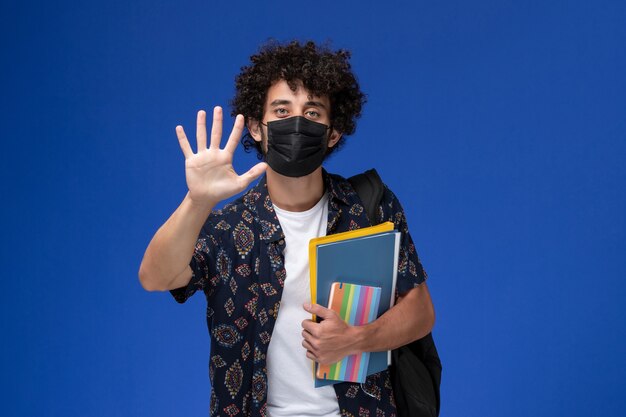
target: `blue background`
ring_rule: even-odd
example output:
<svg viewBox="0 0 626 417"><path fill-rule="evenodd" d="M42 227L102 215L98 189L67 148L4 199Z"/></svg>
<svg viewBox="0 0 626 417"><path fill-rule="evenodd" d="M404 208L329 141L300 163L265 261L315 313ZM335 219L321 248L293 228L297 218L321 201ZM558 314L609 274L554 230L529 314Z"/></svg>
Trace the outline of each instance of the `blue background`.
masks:
<svg viewBox="0 0 626 417"><path fill-rule="evenodd" d="M229 103L236 72L267 38L326 40L353 51L352 64L369 99L355 136L326 164L329 170L348 176L374 166L403 202L418 251L426 268L437 313L435 336L444 365L441 416L554 416L625 415L626 339L626 164L626 3L619 1L562 1L330 2L125 1L91 2L12 2L1 1L0 41L3 58L0 81L2 233L1 371L2 416L204 416L209 412L208 341L202 295L180 307L166 294L145 292L138 283L137 268L151 236L181 201L186 191L183 160L173 128L180 123L193 136L196 110ZM256 162L255 155L237 151L235 165L241 173Z"/></svg>

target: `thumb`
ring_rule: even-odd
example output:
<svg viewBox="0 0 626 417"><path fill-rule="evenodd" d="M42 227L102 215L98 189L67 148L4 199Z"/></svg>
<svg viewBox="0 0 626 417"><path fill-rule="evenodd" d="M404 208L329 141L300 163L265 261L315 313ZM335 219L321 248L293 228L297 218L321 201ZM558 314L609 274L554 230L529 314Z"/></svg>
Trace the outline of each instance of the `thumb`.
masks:
<svg viewBox="0 0 626 417"><path fill-rule="evenodd" d="M267 163L261 162L254 166L249 170L245 173L240 176L241 180L246 184L244 188L248 186L251 182L257 178L265 172L267 168Z"/></svg>
<svg viewBox="0 0 626 417"><path fill-rule="evenodd" d="M307 303L303 304L303 308L308 312L324 319L326 319L332 317L334 313L333 311L322 306L318 304L314 304Z"/></svg>

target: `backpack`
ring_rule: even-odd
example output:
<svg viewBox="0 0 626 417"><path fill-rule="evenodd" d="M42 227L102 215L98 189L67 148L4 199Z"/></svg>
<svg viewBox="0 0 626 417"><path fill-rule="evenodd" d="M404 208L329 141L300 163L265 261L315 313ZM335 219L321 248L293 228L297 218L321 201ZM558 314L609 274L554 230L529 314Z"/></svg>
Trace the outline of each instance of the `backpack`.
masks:
<svg viewBox="0 0 626 417"><path fill-rule="evenodd" d="M392 363L389 369L397 410L398 417L438 417L440 408L440 387L442 367L431 333L424 337L392 351ZM347 178L362 201L368 217L372 223L376 224L376 214L382 198L384 190L383 182L374 168L360 174Z"/></svg>

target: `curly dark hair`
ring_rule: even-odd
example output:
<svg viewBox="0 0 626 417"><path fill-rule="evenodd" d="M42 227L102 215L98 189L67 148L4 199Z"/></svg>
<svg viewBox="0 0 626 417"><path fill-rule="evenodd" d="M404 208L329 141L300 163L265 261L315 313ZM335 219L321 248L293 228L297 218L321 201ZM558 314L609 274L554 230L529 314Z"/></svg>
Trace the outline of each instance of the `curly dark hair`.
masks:
<svg viewBox="0 0 626 417"><path fill-rule="evenodd" d="M251 65L240 68L241 72L236 78L236 93L230 104L232 108L231 115L244 114L246 123L251 119L260 121L263 117L267 91L276 81L285 80L293 91L296 91L300 82L312 95L328 97L331 105L331 112L330 116L332 128L342 133L342 137L338 143L328 151L327 156L344 144L345 136L353 134L356 128L356 119L360 117L362 108L366 100L352 71L349 61L351 54L348 50L340 49L334 52L326 45L317 45L311 41L301 44L298 40L285 44L271 41L262 46L257 54L250 56ZM256 148L259 159L263 157L261 145L253 139L247 129L241 141L246 151Z"/></svg>

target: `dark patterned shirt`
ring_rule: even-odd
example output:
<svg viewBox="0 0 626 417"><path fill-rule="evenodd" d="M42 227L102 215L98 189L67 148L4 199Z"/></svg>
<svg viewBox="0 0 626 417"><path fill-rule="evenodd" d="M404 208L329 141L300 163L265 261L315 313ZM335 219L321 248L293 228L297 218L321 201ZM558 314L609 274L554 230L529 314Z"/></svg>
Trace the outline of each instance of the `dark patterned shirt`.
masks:
<svg viewBox="0 0 626 417"><path fill-rule="evenodd" d="M211 213L201 231L191 263L193 274L188 286L171 291L177 302L184 302L197 290L203 291L207 300L207 324L211 339L209 374L212 387L210 405L210 416L267 416L267 383L266 354L280 307L283 286L286 276L284 261L285 238L268 194L266 180L264 176L257 185L235 201ZM344 382L334 385L342 416L395 417L395 406L388 371L369 376L364 384ZM386 187L378 214L378 222L393 221L397 231L402 232L397 281L397 293L403 294L424 281L426 277L412 242L401 205L393 193ZM323 171L325 187L329 195L327 235L369 226L370 222L359 198L347 180Z"/></svg>

